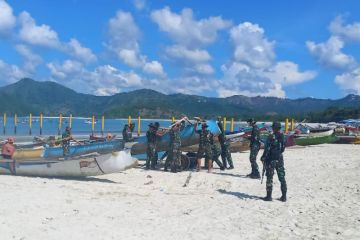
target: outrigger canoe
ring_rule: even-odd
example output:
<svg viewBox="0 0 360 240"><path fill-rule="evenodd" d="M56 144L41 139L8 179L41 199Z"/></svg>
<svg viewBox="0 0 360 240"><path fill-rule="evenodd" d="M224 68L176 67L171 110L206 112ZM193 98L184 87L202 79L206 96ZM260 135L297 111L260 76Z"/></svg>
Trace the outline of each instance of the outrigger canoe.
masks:
<svg viewBox="0 0 360 240"><path fill-rule="evenodd" d="M94 153L103 154L110 153L114 151L119 151L124 149L124 145L122 140L117 139L109 141L101 142L96 142L88 143L81 145L71 145L69 149L69 154L65 157L70 157L82 155L90 153ZM59 158L64 156L63 152L63 148L61 146L53 147L48 147L44 146L46 147L30 148L18 149L14 152L13 158L18 160L23 159L23 160L30 159L34 159L43 158L48 159L55 158Z"/></svg>
<svg viewBox="0 0 360 240"><path fill-rule="evenodd" d="M130 153L125 151L120 151L104 154L89 154L80 156L76 156L66 160L64 159L55 159L47 160L42 158L40 159L28 159L24 160L10 159L6 159L0 158L0 174L5 174L27 176L65 177L78 177L93 176L119 172L135 166L137 164L137 160L131 157Z"/></svg>

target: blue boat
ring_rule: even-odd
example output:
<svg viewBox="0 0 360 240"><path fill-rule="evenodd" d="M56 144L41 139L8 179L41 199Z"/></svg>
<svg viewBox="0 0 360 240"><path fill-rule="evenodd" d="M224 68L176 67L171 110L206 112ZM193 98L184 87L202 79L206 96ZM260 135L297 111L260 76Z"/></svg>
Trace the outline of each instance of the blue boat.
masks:
<svg viewBox="0 0 360 240"><path fill-rule="evenodd" d="M199 141L199 134L196 134L194 124L187 124L181 131L180 135L181 141L181 145L182 147L194 145L198 143ZM136 157L136 155L141 154L146 154L147 143L147 139L146 136L142 136L136 139L136 143L132 145L131 150L131 154ZM157 147L157 151L159 152L168 150L170 140L170 136L167 132L158 142ZM215 120L208 120L206 122L208 126L208 130L214 134L215 135L216 135L220 134L220 130ZM198 130L202 129L201 128L201 124L198 125Z"/></svg>
<svg viewBox="0 0 360 240"><path fill-rule="evenodd" d="M103 154L110 153L110 152L123 150L124 146L124 144L122 140L116 140L101 142L95 142L89 143L82 145L76 145L70 146L69 150L69 154L66 155L67 158L75 156L83 155L96 152L96 153ZM43 154L44 159L45 158L56 158L63 157L63 148L61 147L45 147Z"/></svg>

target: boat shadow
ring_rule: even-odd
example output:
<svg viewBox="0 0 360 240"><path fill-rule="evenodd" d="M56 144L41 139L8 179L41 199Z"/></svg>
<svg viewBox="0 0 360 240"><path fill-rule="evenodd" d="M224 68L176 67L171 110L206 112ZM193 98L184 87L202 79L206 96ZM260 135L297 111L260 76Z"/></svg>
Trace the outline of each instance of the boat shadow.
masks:
<svg viewBox="0 0 360 240"><path fill-rule="evenodd" d="M218 189L217 191L222 194L231 195L231 196L235 196L241 199L247 199L258 200L262 200L262 198L258 196L246 194L246 193L239 192L235 192L227 191L223 189Z"/></svg>
<svg viewBox="0 0 360 240"><path fill-rule="evenodd" d="M119 183L108 179L104 179L93 177L47 177L43 176L39 177L40 176L35 177L31 176L23 176L25 177L34 178L38 178L50 180L60 180L71 181L88 182L92 182L109 183L117 184Z"/></svg>

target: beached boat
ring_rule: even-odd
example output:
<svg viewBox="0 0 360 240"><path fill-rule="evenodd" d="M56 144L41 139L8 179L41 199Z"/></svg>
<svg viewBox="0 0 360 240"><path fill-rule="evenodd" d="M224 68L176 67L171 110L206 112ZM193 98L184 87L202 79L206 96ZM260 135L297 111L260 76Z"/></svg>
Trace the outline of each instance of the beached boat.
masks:
<svg viewBox="0 0 360 240"><path fill-rule="evenodd" d="M92 153L102 154L111 153L111 152L123 150L124 146L123 141L118 139L114 140L101 142L96 142L88 143L81 145L71 145L69 149L69 153L65 158L70 158L76 156ZM27 160L43 158L45 159L60 158L64 157L63 153L63 149L61 146L53 147L48 147L44 147L30 148L21 148L16 150L13 156L13 159L20 160Z"/></svg>
<svg viewBox="0 0 360 240"><path fill-rule="evenodd" d="M337 136L338 139L337 139L336 143L347 144L360 144L360 136L347 136L341 135L343 136Z"/></svg>
<svg viewBox="0 0 360 240"><path fill-rule="evenodd" d="M12 159L14 160L0 158L0 174L5 174L27 176L65 177L80 177L101 175L106 174L119 172L135 166L137 165L137 160L131 157L130 152L120 151L104 154L89 154L75 157L66 160L56 159L46 160L48 159L30 159L22 160Z"/></svg>
<svg viewBox="0 0 360 240"><path fill-rule="evenodd" d="M181 132L180 135L182 148L183 147L194 145L198 143L199 141L199 134L196 134L195 131L194 124L187 124ZM131 154L135 156L141 154L139 155L144 154L146 153L147 145L147 140L146 136L142 136L136 139L136 140L131 147ZM157 145L157 151L159 152L168 150L169 145L170 137L168 133L167 133L163 136L162 136ZM207 121L208 129L211 132L215 135L217 135L221 132L218 126L216 121L212 120L208 120L210 121ZM201 129L201 123L197 129Z"/></svg>
<svg viewBox="0 0 360 240"><path fill-rule="evenodd" d="M333 134L332 135L320 136L314 136L300 137L294 138L296 145L306 146L309 145L315 145L327 143L334 143L337 141L337 137Z"/></svg>

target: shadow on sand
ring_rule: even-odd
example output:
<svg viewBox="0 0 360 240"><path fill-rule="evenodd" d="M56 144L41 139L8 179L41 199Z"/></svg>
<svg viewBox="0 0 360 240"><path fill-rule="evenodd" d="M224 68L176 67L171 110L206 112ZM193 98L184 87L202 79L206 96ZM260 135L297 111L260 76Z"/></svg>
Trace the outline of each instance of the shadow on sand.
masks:
<svg viewBox="0 0 360 240"><path fill-rule="evenodd" d="M92 182L109 183L113 183L117 184L118 182L113 181L106 179L97 178L93 177L51 177L39 176L41 177L35 176L21 176L23 177L36 178L40 178L46 180L44 179L51 180L57 180L55 179L62 180L78 181L81 182Z"/></svg>
<svg viewBox="0 0 360 240"><path fill-rule="evenodd" d="M231 173L219 172L213 172L213 174L221 175L225 176L229 176L243 178L249 178L245 175L235 174Z"/></svg>
<svg viewBox="0 0 360 240"><path fill-rule="evenodd" d="M239 192L230 192L223 189L218 189L217 191L222 194L230 195L235 196L241 199L249 199L258 200L262 200L262 198L258 196L250 195L245 193Z"/></svg>

